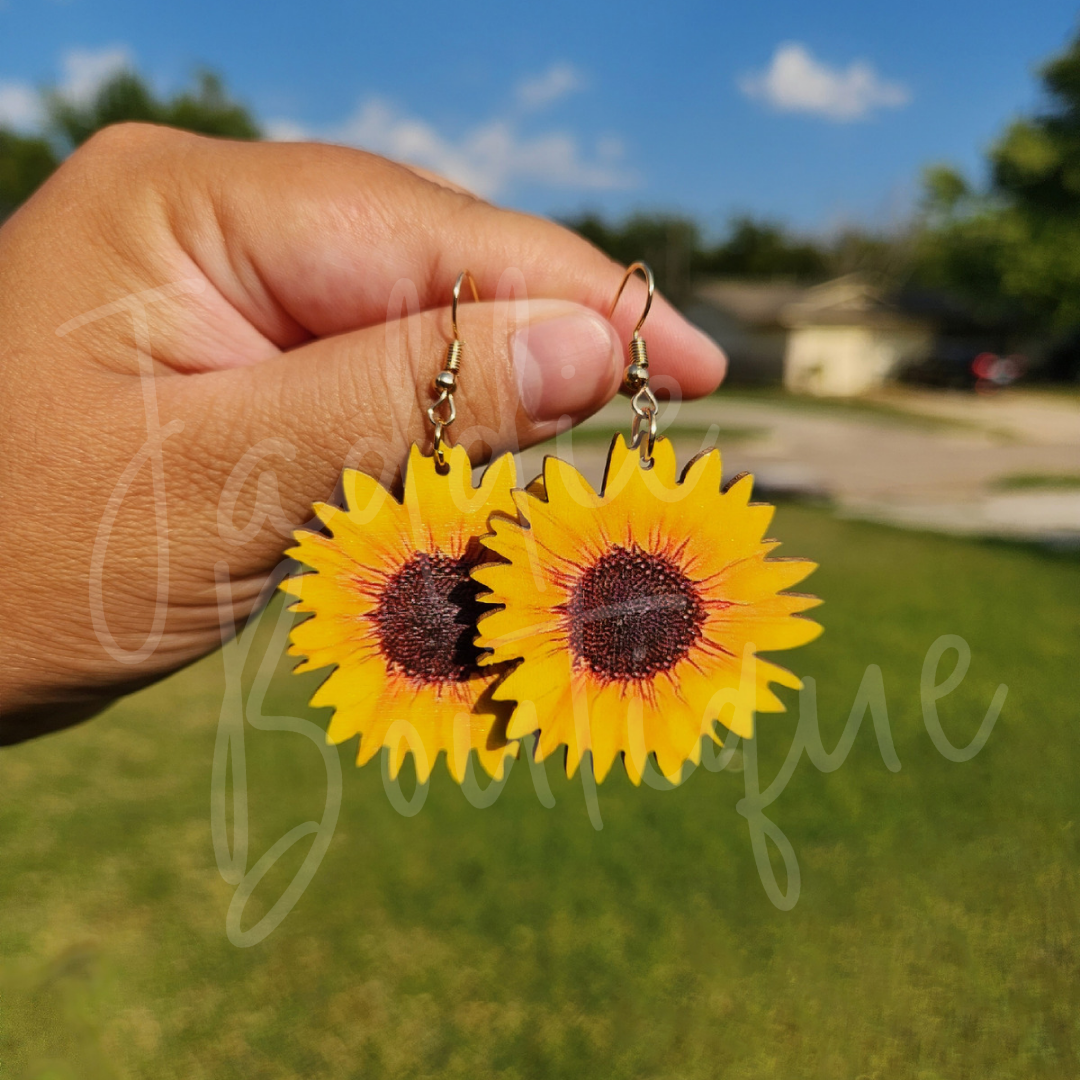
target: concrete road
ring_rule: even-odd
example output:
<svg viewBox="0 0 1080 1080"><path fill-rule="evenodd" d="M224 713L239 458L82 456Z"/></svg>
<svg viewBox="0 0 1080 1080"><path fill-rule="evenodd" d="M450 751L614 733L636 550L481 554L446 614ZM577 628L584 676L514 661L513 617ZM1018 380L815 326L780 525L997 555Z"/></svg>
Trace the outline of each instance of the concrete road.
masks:
<svg viewBox="0 0 1080 1080"><path fill-rule="evenodd" d="M684 462L704 446L720 445L727 475L754 472L762 498L771 493L813 494L831 499L842 514L946 532L1080 543L1080 403L1080 396L1042 394L1024 390L1006 391L994 397L945 392L897 390L851 405L733 391L701 401L662 406L661 427L668 430ZM569 453L593 483L599 483L607 447L606 433L629 429L630 406L622 397L582 426ZM1064 476L1058 486L1009 487L1009 478ZM522 466L529 479L537 473L549 445L522 454Z"/></svg>

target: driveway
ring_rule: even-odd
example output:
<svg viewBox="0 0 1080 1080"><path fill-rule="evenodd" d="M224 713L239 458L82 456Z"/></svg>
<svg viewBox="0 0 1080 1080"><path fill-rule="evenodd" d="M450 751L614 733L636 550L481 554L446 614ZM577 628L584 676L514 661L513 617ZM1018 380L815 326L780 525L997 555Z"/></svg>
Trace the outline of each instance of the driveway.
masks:
<svg viewBox="0 0 1080 1080"><path fill-rule="evenodd" d="M762 496L788 494L828 497L844 515L957 534L986 535L1068 543L1080 543L1080 397L1016 390L989 397L961 393L896 390L862 402L840 403L731 389L702 401L663 406L660 419L684 461L705 446L720 445L728 475L752 471ZM606 450L606 433L629 428L630 406L622 397L584 424L573 441L573 459L594 484L600 481ZM526 476L538 473L543 453L552 451L551 445L521 455Z"/></svg>

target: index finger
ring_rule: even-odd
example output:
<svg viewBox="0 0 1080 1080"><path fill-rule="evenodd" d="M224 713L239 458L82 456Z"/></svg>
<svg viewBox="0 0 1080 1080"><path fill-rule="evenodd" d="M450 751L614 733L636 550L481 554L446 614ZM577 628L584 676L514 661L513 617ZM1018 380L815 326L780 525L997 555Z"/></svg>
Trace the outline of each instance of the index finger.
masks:
<svg viewBox="0 0 1080 1080"><path fill-rule="evenodd" d="M177 238L230 303L264 335L283 349L297 342L297 326L310 336L326 337L383 323L401 312L387 309L398 283L411 281L421 310L445 306L455 275L467 267L476 278L482 298L495 298L507 269L537 298L572 300L607 316L625 269L567 228L535 216L502 209L380 157L348 148L317 144L237 143L200 139L202 153L184 153L178 201L187 208L202 208L193 220L191 209L173 219ZM649 341L653 370L676 380L684 396L698 396L714 389L724 375L725 359L718 346L690 324L662 297L657 296L643 332ZM645 298L641 281L629 286L612 319L621 338L628 342Z"/></svg>

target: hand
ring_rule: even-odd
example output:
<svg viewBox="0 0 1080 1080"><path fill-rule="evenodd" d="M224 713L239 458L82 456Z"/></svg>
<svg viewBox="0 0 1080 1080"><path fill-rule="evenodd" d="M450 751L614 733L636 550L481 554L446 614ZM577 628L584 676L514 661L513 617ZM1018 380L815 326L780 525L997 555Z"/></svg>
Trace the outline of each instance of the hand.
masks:
<svg viewBox="0 0 1080 1080"><path fill-rule="evenodd" d="M9 743L84 719L124 692L158 679L221 643L214 564L228 562L233 621L249 614L295 527L310 519L311 502L331 495L345 463L388 480L416 441L431 444L424 410L449 337L449 289L461 268L473 271L483 302L461 304L459 324L467 348L452 435L478 460L551 437L563 417L576 422L602 406L618 390L626 342L640 309L625 299L611 325L605 317L623 270L577 236L551 222L495 208L436 178L359 151L318 145L232 144L139 124L104 130L80 149L0 231L0 547L5 567L0 684L0 743ZM676 381L684 397L709 393L725 371L721 351L658 297L647 324L655 374ZM499 288L528 288L528 303L500 301Z"/></svg>

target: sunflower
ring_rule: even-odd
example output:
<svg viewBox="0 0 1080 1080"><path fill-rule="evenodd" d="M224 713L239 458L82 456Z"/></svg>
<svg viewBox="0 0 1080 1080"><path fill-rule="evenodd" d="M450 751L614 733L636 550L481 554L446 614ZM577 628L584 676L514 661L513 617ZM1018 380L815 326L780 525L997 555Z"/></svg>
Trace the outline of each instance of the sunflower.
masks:
<svg viewBox="0 0 1080 1080"><path fill-rule="evenodd" d="M295 670L336 667L312 698L312 705L335 708L326 738L336 744L360 734L357 765L367 763L384 745L390 748L389 773L395 778L408 750L413 754L418 782L425 782L440 752L446 750L448 769L460 784L472 749L490 775L501 779L507 758L517 752L504 736L510 706L492 699L492 691L503 673L499 665L479 666L480 651L474 643L478 586L469 578L470 569L487 555L478 539L493 511L515 514L511 493L515 478L514 459L508 454L494 462L474 489L468 455L459 446L449 450L447 474L439 475L434 460L413 447L405 472L403 501L399 503L374 478L349 469L343 475L345 509L319 503L314 508L330 535L309 531L296 532L297 545L287 553L315 571L288 578L280 587L297 599L292 609L314 615L292 629L289 653L306 657Z"/></svg>
<svg viewBox="0 0 1080 1080"><path fill-rule="evenodd" d="M717 449L696 457L677 480L675 454L668 439L657 440L651 469L616 436L600 493L595 492L575 468L556 458L546 458L542 477L515 496L521 519L494 519L484 545L507 561L476 566L472 576L491 591L480 599L500 607L480 617L477 644L488 650L485 663L522 662L499 684L494 696L517 703L506 734L511 739L539 730L536 754L541 760L565 743L567 774L572 775L586 751L591 751L594 775L601 782L620 752L631 780L638 784L650 752L667 779L678 782L685 761L699 762L703 734L721 743L717 719L743 738L753 735L753 711L784 711L769 682L799 689L801 681L787 670L756 657L756 651L792 648L816 638L822 627L797 614L819 603L816 598L781 591L805 578L816 566L808 560L766 558L778 543L763 538L774 507L749 502L753 478L743 475L721 492L721 458Z"/></svg>

